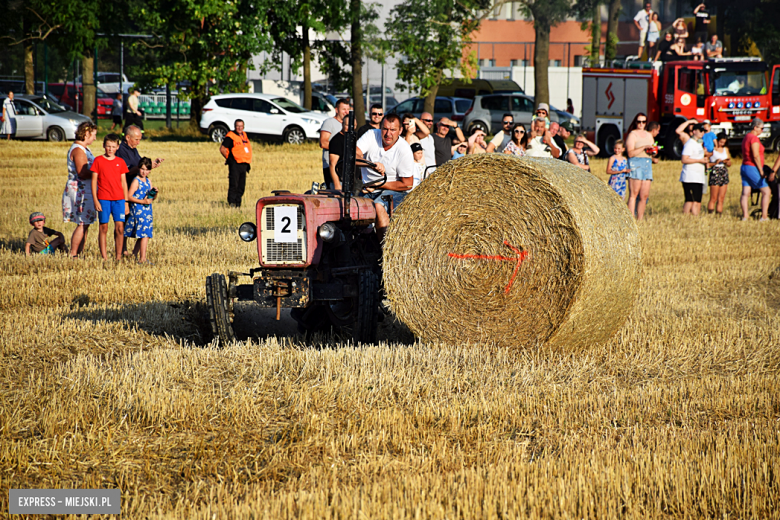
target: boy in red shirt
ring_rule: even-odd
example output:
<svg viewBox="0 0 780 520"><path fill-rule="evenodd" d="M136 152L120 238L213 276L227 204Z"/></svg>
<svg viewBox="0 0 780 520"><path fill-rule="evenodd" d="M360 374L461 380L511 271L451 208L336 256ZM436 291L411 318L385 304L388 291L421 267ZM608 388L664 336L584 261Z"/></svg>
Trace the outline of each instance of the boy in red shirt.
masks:
<svg viewBox="0 0 780 520"><path fill-rule="evenodd" d="M106 136L103 143L105 155L95 158L90 169L93 173L91 185L93 198L99 218L99 247L102 258L107 260L107 234L109 218L113 218L115 225L114 235L117 261L121 259L124 240L124 229L125 215L128 210L127 206L128 190L126 180L127 166L124 160L115 156L120 144L120 137L113 133Z"/></svg>

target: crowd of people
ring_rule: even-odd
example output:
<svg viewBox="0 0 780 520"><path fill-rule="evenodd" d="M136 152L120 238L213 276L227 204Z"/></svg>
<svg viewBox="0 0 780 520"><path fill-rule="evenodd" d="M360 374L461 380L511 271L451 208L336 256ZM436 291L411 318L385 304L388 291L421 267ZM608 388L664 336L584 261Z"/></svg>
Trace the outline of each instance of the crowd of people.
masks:
<svg viewBox="0 0 780 520"><path fill-rule="evenodd" d="M90 226L97 220L99 224L98 243L100 254L105 261L108 257L108 232L110 220L114 222L114 256L118 260L128 256L134 257L139 263L148 264L147 253L149 239L153 237L153 221L152 204L156 200L158 191L149 177L150 172L162 164L163 159L142 157L137 149L142 137L141 129L132 125L126 128L124 140L118 134L110 133L103 140L104 155L95 156L89 147L96 139L98 127L89 121L78 125L75 141L68 150L66 158L68 175L62 198L62 213L64 222L77 224L67 249L63 233L43 226L46 217L40 212L31 213L29 221L33 228L29 235L25 248L27 254L48 254L60 249L75 258L83 253ZM136 240L132 253L127 251L127 241L130 237Z"/></svg>
<svg viewBox="0 0 780 520"><path fill-rule="evenodd" d="M646 1L644 9L639 11L633 20L640 34L637 55L641 60L646 49L648 61L698 60L702 60L723 57L724 47L716 34L709 35L709 27L711 19L709 11L703 2L694 9L693 14L695 19L693 35L689 33L688 26L683 18L678 18L668 28L663 28L658 12L653 12L651 3Z"/></svg>

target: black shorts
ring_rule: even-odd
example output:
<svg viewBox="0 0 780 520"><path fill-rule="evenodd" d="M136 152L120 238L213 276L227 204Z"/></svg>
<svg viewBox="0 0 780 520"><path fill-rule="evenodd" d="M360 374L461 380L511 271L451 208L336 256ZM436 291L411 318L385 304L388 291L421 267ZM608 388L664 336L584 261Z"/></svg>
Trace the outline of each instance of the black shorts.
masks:
<svg viewBox="0 0 780 520"><path fill-rule="evenodd" d="M703 194L704 184L698 183L686 183L684 182L682 183L685 196L685 202L690 202L701 203L702 196Z"/></svg>
<svg viewBox="0 0 780 520"><path fill-rule="evenodd" d="M116 115L112 116L112 121L113 123L121 126L122 124L122 116L120 115Z"/></svg>

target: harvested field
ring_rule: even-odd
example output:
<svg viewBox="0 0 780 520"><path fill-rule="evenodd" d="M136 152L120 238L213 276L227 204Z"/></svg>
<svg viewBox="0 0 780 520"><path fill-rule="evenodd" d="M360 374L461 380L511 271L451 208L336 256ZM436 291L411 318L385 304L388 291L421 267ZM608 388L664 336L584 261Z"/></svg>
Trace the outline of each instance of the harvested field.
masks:
<svg viewBox="0 0 780 520"><path fill-rule="evenodd" d="M384 322L378 345L356 346L325 337L309 345L262 314L255 314L240 343L217 349L210 341L202 311L206 275L244 269L256 262L256 246L239 241L235 227L252 217L252 205L233 211L224 204L228 175L213 143L160 140L141 143L142 153L167 160L152 176L160 188L149 255L154 267L98 261L96 225L90 232L86 260L23 256L29 212L45 211L48 226L70 235L74 226L60 223L60 200L66 177L64 144L0 141L0 180L3 217L0 221L0 473L0 509L5 515L9 488L121 488L123 518L727 518L780 518L780 224L738 221L739 165L732 167L725 217L683 218L678 162L656 166L648 219L640 224L643 270L637 303L624 327L605 345L573 355L541 349L519 353L487 344L434 345L416 342L401 325ZM256 161L246 184L250 201L275 189L303 190L321 176L317 147L255 146ZM602 179L606 161L597 160L593 168Z"/></svg>

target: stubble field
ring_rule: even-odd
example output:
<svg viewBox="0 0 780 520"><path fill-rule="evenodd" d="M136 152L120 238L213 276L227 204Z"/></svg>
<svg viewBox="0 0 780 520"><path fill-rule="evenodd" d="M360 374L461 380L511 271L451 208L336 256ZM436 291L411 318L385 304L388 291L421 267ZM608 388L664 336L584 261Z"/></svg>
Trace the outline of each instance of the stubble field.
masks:
<svg viewBox="0 0 780 520"><path fill-rule="evenodd" d="M739 162L733 167L724 217L683 218L678 162L656 166L648 219L640 225L644 256L640 295L628 322L608 344L574 354L537 350L516 353L484 344L434 345L416 342L401 325L384 322L379 345L356 345L325 337L309 345L265 314L254 314L239 343L219 348L212 342L202 315L206 275L256 266L256 245L240 242L235 231L240 222L252 219L253 201L275 189L305 190L321 175L316 145L297 147L255 145L255 160L247 182L247 202L240 211L226 207L227 172L213 143L159 139L140 143L141 154L167 159L151 176L160 189L149 256L154 266L98 261L96 224L90 231L85 259L23 256L30 212L45 211L48 226L63 231L69 242L74 225L61 223L61 195L66 180L65 144L0 141L0 265L0 515L8 512L8 488L121 488L123 518L780 518L780 222L740 222L738 216ZM598 160L593 170L604 179L605 160Z"/></svg>

